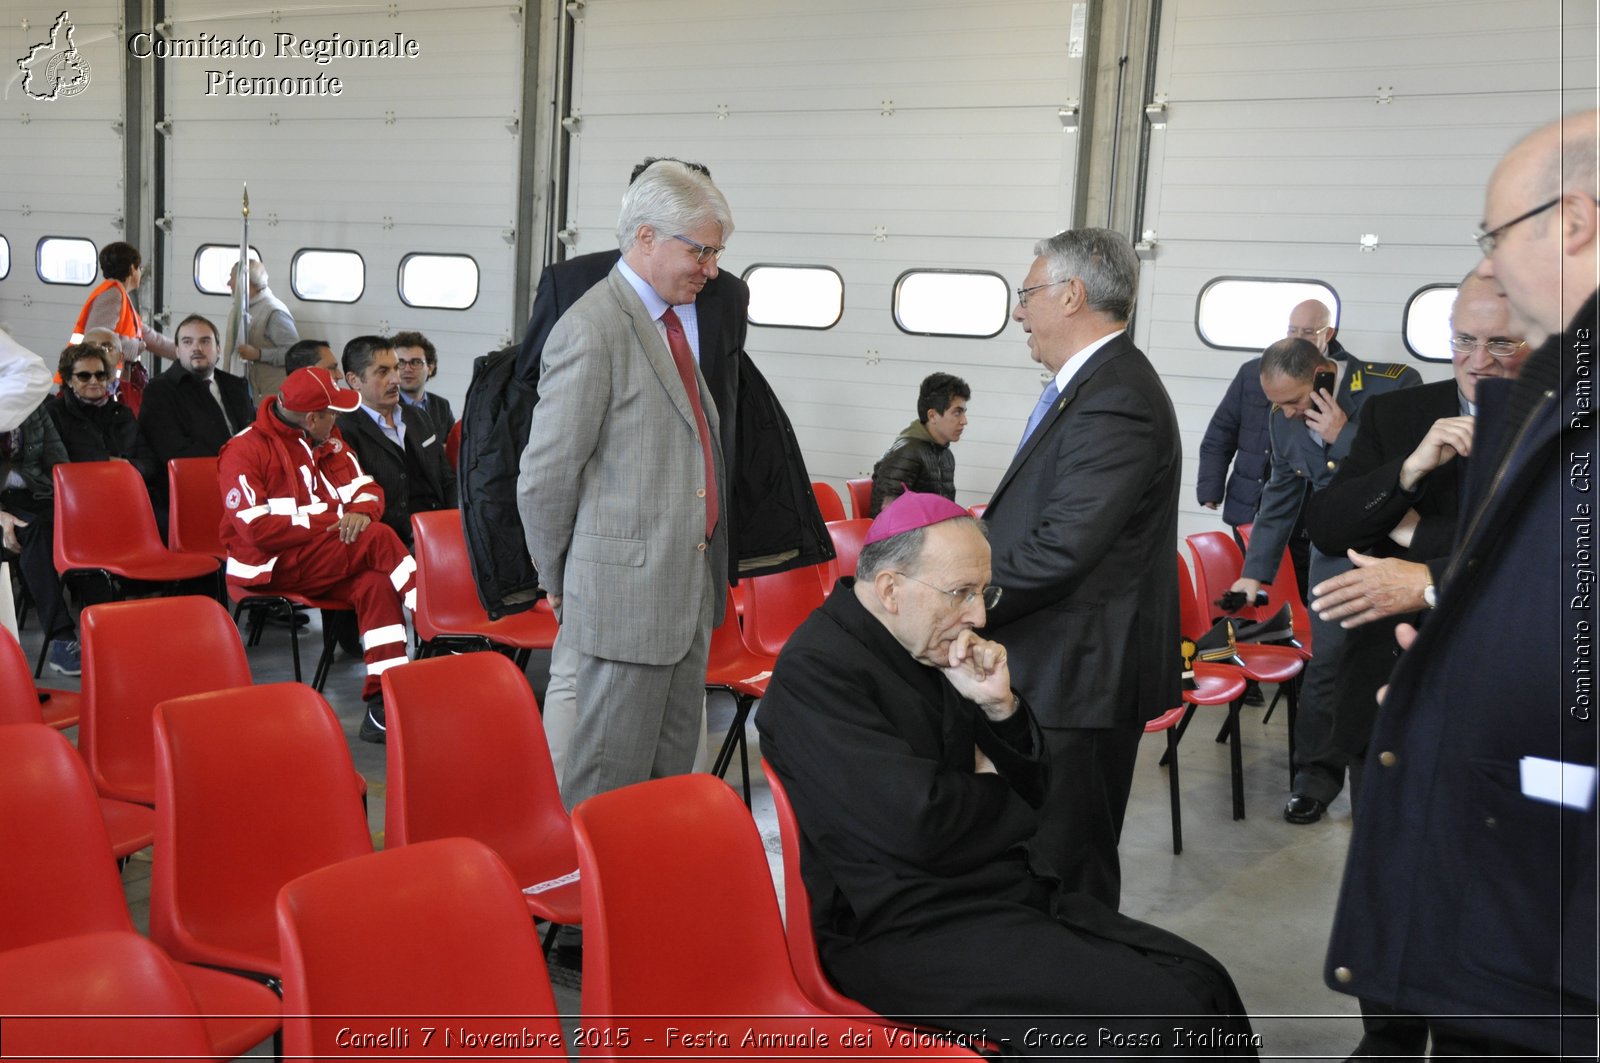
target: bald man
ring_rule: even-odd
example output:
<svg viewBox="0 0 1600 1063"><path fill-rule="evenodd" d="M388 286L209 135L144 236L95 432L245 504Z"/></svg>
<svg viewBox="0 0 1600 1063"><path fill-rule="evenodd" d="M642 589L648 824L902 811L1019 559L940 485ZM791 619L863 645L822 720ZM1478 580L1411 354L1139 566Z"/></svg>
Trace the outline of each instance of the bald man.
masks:
<svg viewBox="0 0 1600 1063"><path fill-rule="evenodd" d="M1316 548L1330 557L1346 554L1356 567L1313 588L1319 618L1350 629L1334 682L1332 743L1349 760L1352 812L1356 812L1363 765L1378 710L1377 693L1394 667L1395 627L1401 622L1417 624L1436 603L1437 584L1447 567L1457 530L1461 478L1472 452L1478 381L1515 377L1531 351L1519 329L1512 327L1510 305L1497 284L1471 274L1461 282L1450 318L1454 378L1372 398L1365 407L1351 451L1331 484L1307 500L1305 523ZM1421 1056L1426 1048L1427 1027L1419 1017L1386 1015L1387 1009L1363 1001L1364 1037L1353 1055L1386 1057Z"/></svg>
<svg viewBox="0 0 1600 1063"><path fill-rule="evenodd" d="M1593 698L1594 349L1600 264L1597 158L1600 112L1589 111L1540 128L1511 149L1491 177L1478 242L1484 256L1476 275L1499 283L1533 350L1514 383L1481 379L1457 545L1420 632L1399 628L1406 651L1389 682L1373 737L1325 971L1329 987L1394 1008L1430 1015L1434 1055L1596 1055L1597 990L1596 719Z"/></svg>

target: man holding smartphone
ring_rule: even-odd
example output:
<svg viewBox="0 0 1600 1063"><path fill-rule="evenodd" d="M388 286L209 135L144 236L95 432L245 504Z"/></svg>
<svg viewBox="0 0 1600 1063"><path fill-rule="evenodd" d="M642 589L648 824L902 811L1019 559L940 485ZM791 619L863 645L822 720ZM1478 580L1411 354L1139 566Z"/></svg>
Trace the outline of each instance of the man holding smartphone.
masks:
<svg viewBox="0 0 1600 1063"><path fill-rule="evenodd" d="M1268 421L1272 468L1256 516L1241 578L1231 587L1253 599L1261 584L1273 581L1307 497L1331 482L1355 438L1359 410L1369 397L1422 383L1416 370L1399 364L1331 359L1310 339L1291 336L1268 347L1261 358L1261 387L1273 405ZM1317 822L1343 787L1347 756L1332 744L1333 689L1344 632L1337 622L1324 622L1312 616L1312 658L1304 673L1294 726L1295 776L1283 817L1296 825ZM1313 586L1352 567L1346 558L1323 555L1312 547L1309 578Z"/></svg>

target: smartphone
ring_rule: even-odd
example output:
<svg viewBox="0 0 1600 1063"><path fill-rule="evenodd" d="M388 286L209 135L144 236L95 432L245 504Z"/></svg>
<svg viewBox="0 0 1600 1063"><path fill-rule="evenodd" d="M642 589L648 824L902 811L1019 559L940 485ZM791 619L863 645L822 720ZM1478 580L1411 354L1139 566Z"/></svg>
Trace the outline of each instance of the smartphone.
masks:
<svg viewBox="0 0 1600 1063"><path fill-rule="evenodd" d="M1319 370L1314 377L1313 387L1314 391L1326 391L1332 396L1336 383L1336 374L1334 370Z"/></svg>

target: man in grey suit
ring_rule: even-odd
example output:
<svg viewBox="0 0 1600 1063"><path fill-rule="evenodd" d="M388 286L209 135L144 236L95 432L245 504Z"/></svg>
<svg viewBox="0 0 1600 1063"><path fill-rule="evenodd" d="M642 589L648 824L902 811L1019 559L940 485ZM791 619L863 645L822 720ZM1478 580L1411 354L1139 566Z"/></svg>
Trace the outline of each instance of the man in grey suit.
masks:
<svg viewBox="0 0 1600 1063"><path fill-rule="evenodd" d="M1050 751L1050 781L1032 849L1040 865L1054 870L1069 891L1086 892L1115 910L1120 898L1119 840L1143 724L1180 703L1181 668L1175 552L1182 451L1174 409L1156 370L1125 333L1136 292L1138 262L1128 238L1107 229L1079 229L1039 241L1013 317L1024 325L1033 359L1053 374L1023 432L1022 442L985 511L992 547L992 580L1005 594L988 615L988 636L1009 650L1013 684L1034 709Z"/></svg>
<svg viewBox="0 0 1600 1063"><path fill-rule="evenodd" d="M1274 405L1267 419L1272 468L1258 508L1241 578L1231 587L1252 601L1261 584L1273 581L1309 494L1331 483L1356 437L1360 410L1370 396L1421 384L1419 373L1403 364L1330 359L1312 340L1290 337L1268 346L1261 359L1262 390ZM1312 658L1304 672L1294 725L1294 781L1283 815L1288 822L1302 825L1318 821L1343 787L1347 756L1332 740L1334 684L1345 632L1338 624L1312 616ZM1347 558L1326 556L1312 547L1308 575L1314 586L1351 568Z"/></svg>
<svg viewBox="0 0 1600 1063"><path fill-rule="evenodd" d="M698 747L710 631L722 616L727 584L727 533L721 517L724 479L717 407L696 364L697 322L689 310L705 283L717 276L716 260L734 227L727 202L709 179L677 162L652 165L624 196L617 232L623 256L608 276L562 315L542 350L539 400L519 472L518 499L529 551L577 659L577 718L561 787L567 806L629 783L690 771Z"/></svg>

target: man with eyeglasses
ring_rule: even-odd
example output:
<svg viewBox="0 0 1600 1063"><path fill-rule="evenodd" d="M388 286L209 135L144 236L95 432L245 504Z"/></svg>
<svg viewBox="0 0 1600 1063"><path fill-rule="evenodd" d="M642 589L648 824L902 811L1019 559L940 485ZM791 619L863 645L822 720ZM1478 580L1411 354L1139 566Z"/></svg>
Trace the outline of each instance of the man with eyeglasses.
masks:
<svg viewBox="0 0 1600 1063"><path fill-rule="evenodd" d="M408 407L422 409L443 437L447 437L457 421L449 400L438 394L425 389L438 372L437 347L423 334L416 331L403 331L392 336L397 365L401 401Z"/></svg>
<svg viewBox="0 0 1600 1063"><path fill-rule="evenodd" d="M1119 841L1143 725L1181 701L1180 637L1175 557L1182 454L1175 411L1161 379L1126 331L1137 288L1138 260L1127 237L1110 230L1089 228L1062 232L1038 243L1013 316L1023 326L1032 357L1049 375L1016 451L985 511L993 549L994 578L1008 593L989 616L987 634L1010 650L1014 682L1038 715L1052 760L1050 788L1034 845L1035 857L1061 877L1069 890L1088 893L1115 910L1120 900Z"/></svg>
<svg viewBox="0 0 1600 1063"><path fill-rule="evenodd" d="M1594 703L1595 337L1600 324L1599 110L1546 125L1520 141L1497 166L1488 186L1476 274L1501 286L1532 350L1514 381L1483 379L1476 383L1477 412L1455 546L1420 629L1398 628L1403 653L1388 684L1377 719L1324 972L1329 987L1391 1008L1428 1015L1435 1057L1544 1056L1595 1058L1600 992L1597 988L1597 709Z"/></svg>
<svg viewBox="0 0 1600 1063"><path fill-rule="evenodd" d="M978 1034L1018 1055L1104 1054L1114 1042L1142 1052L1175 1044L1175 1027L1227 1034L1204 1043L1253 1057L1248 1020L1223 966L1195 945L1149 925L1123 918L1095 898L1071 892L1027 854L1056 765L1032 703L1015 688L1006 647L977 634L989 614L1012 596L992 582L985 525L939 495L908 491L887 504L866 534L854 578L845 578L786 642L757 717L763 755L786 787L800 832L801 861L821 962L840 991L878 1013L968 1035Z"/></svg>
<svg viewBox="0 0 1600 1063"><path fill-rule="evenodd" d="M1437 586L1449 562L1458 523L1461 482L1472 455L1478 384L1484 379L1515 378L1530 350L1512 319L1508 301L1495 283L1471 274L1461 282L1450 317L1454 378L1373 397L1363 408L1352 448L1331 484L1308 499L1305 524L1318 550L1331 558L1347 554L1356 567L1314 587L1312 607L1322 619L1349 628L1334 687L1332 745L1348 758L1352 814L1357 816L1364 761L1378 712L1377 694L1395 666L1394 631L1401 621L1416 625L1436 603ZM1428 1029L1419 1017L1390 1015L1381 1006L1363 1002L1364 1038L1355 1055L1399 1057L1424 1054Z"/></svg>
<svg viewBox="0 0 1600 1063"><path fill-rule="evenodd" d="M678 162L658 162L644 171L623 198L617 231L622 254L615 268L558 320L542 350L538 401L520 468L518 503L528 551L562 626L560 645L575 665L576 716L561 788L569 808L595 794L647 779L688 772L694 764L703 728L704 684L711 628L722 619L728 580L727 508L718 408L695 355L710 335L681 313L718 274L717 259L734 230L729 204L710 179Z"/></svg>

